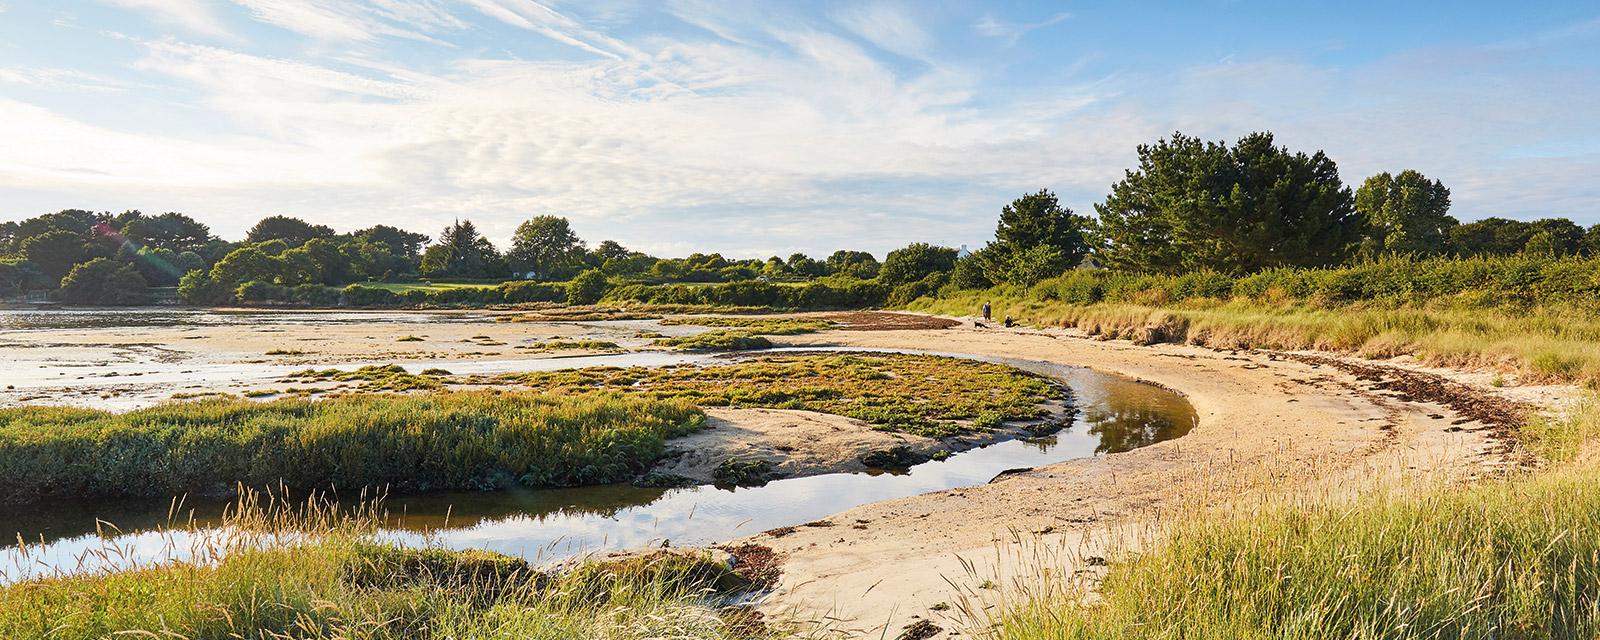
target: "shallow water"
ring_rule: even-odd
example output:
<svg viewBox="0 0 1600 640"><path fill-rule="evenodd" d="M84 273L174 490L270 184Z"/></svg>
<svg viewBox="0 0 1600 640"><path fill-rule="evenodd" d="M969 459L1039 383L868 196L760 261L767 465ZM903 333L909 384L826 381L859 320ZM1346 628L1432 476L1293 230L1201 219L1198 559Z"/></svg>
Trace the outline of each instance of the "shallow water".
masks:
<svg viewBox="0 0 1600 640"><path fill-rule="evenodd" d="M390 516L385 536L404 543L419 544L426 538L449 548L481 548L548 561L582 552L661 544L696 545L726 540L777 527L798 525L863 504L987 482L1003 471L1128 450L1184 435L1196 422L1194 411L1182 397L1163 389L1073 366L982 357L1060 379L1072 389L1079 412L1072 426L1048 438L1007 441L894 473L878 471L777 480L761 487L724 489L708 486L669 490L637 488L627 485L482 493L441 493L391 498L383 503ZM37 541L25 553L13 545L0 551L0 578L12 580L54 569L82 569L192 557L191 547L199 542L183 532L162 531L172 504L123 504L113 505L50 504L34 506L8 526L24 540ZM220 515L223 503L187 504L178 514L204 524ZM116 554L97 554L108 542L95 534L97 522L112 523L131 533L110 539Z"/></svg>

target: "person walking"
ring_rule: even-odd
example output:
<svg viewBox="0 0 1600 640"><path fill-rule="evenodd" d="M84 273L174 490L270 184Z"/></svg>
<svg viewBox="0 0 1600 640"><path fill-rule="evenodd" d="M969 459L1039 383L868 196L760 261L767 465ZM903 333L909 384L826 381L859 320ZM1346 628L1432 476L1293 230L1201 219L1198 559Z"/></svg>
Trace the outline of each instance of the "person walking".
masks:
<svg viewBox="0 0 1600 640"><path fill-rule="evenodd" d="M983 318L986 323L991 321L991 305L989 301L986 301L982 306L982 312Z"/></svg>

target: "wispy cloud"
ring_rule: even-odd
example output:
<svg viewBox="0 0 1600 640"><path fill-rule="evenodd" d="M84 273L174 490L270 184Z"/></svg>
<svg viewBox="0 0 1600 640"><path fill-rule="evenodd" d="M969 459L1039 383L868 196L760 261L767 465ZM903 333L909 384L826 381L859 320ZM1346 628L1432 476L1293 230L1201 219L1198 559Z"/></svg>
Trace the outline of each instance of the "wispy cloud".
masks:
<svg viewBox="0 0 1600 640"><path fill-rule="evenodd" d="M915 19L909 7L885 2L868 4L855 4L845 6L830 15L834 21L882 49L907 57L927 60L933 47L934 40Z"/></svg>
<svg viewBox="0 0 1600 640"><path fill-rule="evenodd" d="M100 0L110 4L143 12L156 22L180 27L199 34L222 37L231 37L230 33L222 24L215 14L210 0Z"/></svg>
<svg viewBox="0 0 1600 640"><path fill-rule="evenodd" d="M1267 128L1293 149L1327 149L1351 183L1378 171L1416 168L1452 186L1460 216L1591 213L1600 199L1592 180L1594 159L1590 105L1600 103L1600 70L1534 63L1539 47L1513 52L1476 48L1412 51L1343 67L1272 57L1095 74L1065 59L1054 61L1050 82L1004 85L959 64L942 64L951 42L930 36L970 28L1005 41L974 38L991 54L1036 26L973 20L971 13L942 23L892 2L805 13L790 3L674 0L651 29L617 18L614 9L523 0L285 0L259 15L237 2L259 20L277 20L314 39L360 44L285 55L297 47L234 42L207 46L174 38L130 36L116 45L138 47L131 65L154 90L106 81L118 72L3 66L0 81L62 91L115 91L129 110L170 116L144 129L71 104L49 108L0 91L0 139L17 151L0 156L0 189L8 194L6 215L71 206L187 210L233 237L270 212L311 217L348 229L383 222L433 232L456 216L471 218L501 241L526 217L546 213L568 216L584 238L615 238L636 249L670 254L709 249L750 256L854 248L880 252L912 241L981 244L1000 205L1025 192L1049 187L1083 212L1135 161L1135 146L1179 130L1217 140ZM408 40L417 36L476 41L488 53L458 48L420 59ZM542 59L524 59L506 35L548 52L547 38L575 49ZM198 122L193 129L169 125L185 117Z"/></svg>
<svg viewBox="0 0 1600 640"><path fill-rule="evenodd" d="M1071 14L1062 12L1040 23L1015 23L1003 21L997 18L992 14L986 14L971 26L981 35L1005 39L1008 47L1014 45L1025 35L1030 31L1058 23L1070 18Z"/></svg>
<svg viewBox="0 0 1600 640"><path fill-rule="evenodd" d="M124 93L141 86L137 84L105 76L72 69L22 66L0 67L0 82L8 82L46 89L76 91L103 94Z"/></svg>
<svg viewBox="0 0 1600 640"><path fill-rule="evenodd" d="M408 3L391 0L376 0L372 5L340 0L231 0L236 4L247 9L254 19L321 40L371 42L387 36L445 44L422 33L417 29L434 30L445 28L460 28L464 25L433 2L426 1ZM404 28L392 24L385 19L412 27Z"/></svg>

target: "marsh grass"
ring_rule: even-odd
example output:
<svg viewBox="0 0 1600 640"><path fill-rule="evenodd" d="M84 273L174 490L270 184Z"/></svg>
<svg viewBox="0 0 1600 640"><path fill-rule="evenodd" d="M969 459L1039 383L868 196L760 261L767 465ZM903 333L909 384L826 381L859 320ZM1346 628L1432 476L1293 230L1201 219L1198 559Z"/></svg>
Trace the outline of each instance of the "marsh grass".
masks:
<svg viewBox="0 0 1600 640"><path fill-rule="evenodd" d="M579 341L553 341L541 342L529 345L519 345L513 348L544 351L585 350L607 351L621 349L616 343L607 341L583 340Z"/></svg>
<svg viewBox="0 0 1600 640"><path fill-rule="evenodd" d="M691 317L671 318L660 321L661 325L689 325L748 329L755 335L794 335L821 331L839 327L836 323L826 320L810 318L775 318L753 317L703 316L691 316Z"/></svg>
<svg viewBox="0 0 1600 640"><path fill-rule="evenodd" d="M760 350L772 348L773 344L766 338L743 329L719 329L683 337L655 339L652 344L656 346L673 347L690 350L715 351L731 351Z"/></svg>
<svg viewBox="0 0 1600 640"><path fill-rule="evenodd" d="M1029 579L1010 584L1000 606L986 612L969 599L963 603L969 619L997 640L1128 638L1336 638L1391 639L1592 638L1600 634L1600 490L1600 463L1575 457L1582 442L1597 435L1595 403L1586 400L1563 419L1545 419L1529 427L1552 465L1466 486L1429 481L1384 480L1367 490L1310 492L1285 485L1211 506L1195 504L1164 512L1153 527L1133 532L1131 548L1109 553L1113 562L1103 576L1081 557L1069 564L1036 559Z"/></svg>
<svg viewBox="0 0 1600 640"><path fill-rule="evenodd" d="M403 391L440 389L445 381L441 378L450 374L442 369L427 369L418 374L409 373L400 365L368 365L349 371L334 369L316 370L310 368L288 374L279 383L354 382L359 389L366 391Z"/></svg>
<svg viewBox="0 0 1600 640"><path fill-rule="evenodd" d="M84 640L112 637L191 638L318 638L332 640L376 640L434 638L758 638L773 635L764 625L749 623L742 612L725 604L750 583L706 556L660 553L618 562L583 562L560 576L536 572L525 559L485 551L403 548L377 540L375 508L352 516L332 505L315 502L297 509L246 504L217 529L183 531L203 541L193 558L135 568L57 574L0 587L0 637ZM110 539L98 555L121 555Z"/></svg>
<svg viewBox="0 0 1600 640"><path fill-rule="evenodd" d="M763 407L814 411L858 418L890 430L934 437L952 436L967 429L954 421L971 420L975 429L992 428L1005 420L1041 419L1049 413L1039 405L1064 396L1065 391L1041 377L1004 365L937 356L906 354L819 355L769 356L731 364L700 367L681 366L650 369L605 367L504 375L485 380L492 383L525 385L537 390L567 392L614 390L705 406Z"/></svg>
<svg viewBox="0 0 1600 640"><path fill-rule="evenodd" d="M231 398L167 404L120 414L59 407L0 408L0 501L22 503L51 498L165 498L181 494L212 495L232 493L236 484L260 488L281 486L294 491L390 487L397 491L488 490L514 486L562 486L622 481L643 470L662 452L664 440L691 432L703 425L704 412L684 400L605 393L569 396L497 391L475 391L404 395L356 395L320 400L286 399L262 402Z"/></svg>

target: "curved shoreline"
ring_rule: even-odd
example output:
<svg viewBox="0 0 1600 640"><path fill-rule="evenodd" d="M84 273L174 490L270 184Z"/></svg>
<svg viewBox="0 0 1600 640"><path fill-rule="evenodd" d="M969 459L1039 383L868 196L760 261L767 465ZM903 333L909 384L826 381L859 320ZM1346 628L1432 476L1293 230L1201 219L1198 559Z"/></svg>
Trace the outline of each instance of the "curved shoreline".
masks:
<svg viewBox="0 0 1600 640"><path fill-rule="evenodd" d="M1136 346L1126 342L1093 340L1064 331L974 329L968 327L938 331L831 332L783 338L785 347L908 348L1046 361L1078 366L1155 384L1185 396L1199 415L1199 424L1185 437L1134 450L1007 474L990 484L865 505L828 518L860 525L749 536L738 541L767 545L784 558L782 579L760 606L768 616L810 624L821 635L894 636L913 621L928 620L950 632L960 624L957 602L980 594L982 580L1003 581L1023 574L1037 549L1052 548L1069 571L1095 572L1106 550L1138 543L1136 533L1149 526L1158 510L1188 504L1216 504L1252 492L1314 486L1348 492L1383 478L1421 475L1452 482L1498 473L1515 463L1497 432L1448 407L1393 393L1369 378L1268 352L1233 352L1179 345ZM1474 390L1496 395L1500 390L1474 385Z"/></svg>

